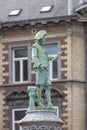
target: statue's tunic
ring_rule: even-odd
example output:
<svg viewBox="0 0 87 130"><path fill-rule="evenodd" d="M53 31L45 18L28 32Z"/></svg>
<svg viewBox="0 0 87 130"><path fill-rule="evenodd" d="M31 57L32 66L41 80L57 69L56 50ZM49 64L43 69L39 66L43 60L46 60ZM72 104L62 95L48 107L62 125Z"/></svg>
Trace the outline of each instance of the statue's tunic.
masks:
<svg viewBox="0 0 87 130"><path fill-rule="evenodd" d="M36 73L36 84L39 85L51 85L51 82L50 81L47 73L48 73L49 62L49 58L46 51L43 47L43 46L37 43L35 43L32 47L32 58L34 62L34 66L33 67ZM42 70L41 65L45 66L44 67Z"/></svg>

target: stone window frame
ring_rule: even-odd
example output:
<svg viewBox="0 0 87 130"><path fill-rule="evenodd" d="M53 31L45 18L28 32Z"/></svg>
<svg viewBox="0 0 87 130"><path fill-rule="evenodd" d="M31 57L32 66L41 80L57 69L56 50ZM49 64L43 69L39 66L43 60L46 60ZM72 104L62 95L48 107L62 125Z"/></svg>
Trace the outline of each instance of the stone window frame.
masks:
<svg viewBox="0 0 87 130"><path fill-rule="evenodd" d="M29 51L31 47L32 46L28 43L24 44L26 43L22 44L18 43L20 44L10 45L9 48L9 83L11 84L15 84L28 83L31 81L31 53L32 52L28 51L28 81L24 82L14 82L13 79L13 51L15 48L19 48L19 49L24 47L25 48L26 47Z"/></svg>
<svg viewBox="0 0 87 130"><path fill-rule="evenodd" d="M18 123L19 120L16 120L15 117L15 112L21 111L20 112L24 111L25 113L26 116L26 112L25 111L27 111L27 108L15 108L13 109L12 110L12 130L16 130L15 125L17 124L18 126L17 122ZM19 130L20 130L20 126L19 126Z"/></svg>

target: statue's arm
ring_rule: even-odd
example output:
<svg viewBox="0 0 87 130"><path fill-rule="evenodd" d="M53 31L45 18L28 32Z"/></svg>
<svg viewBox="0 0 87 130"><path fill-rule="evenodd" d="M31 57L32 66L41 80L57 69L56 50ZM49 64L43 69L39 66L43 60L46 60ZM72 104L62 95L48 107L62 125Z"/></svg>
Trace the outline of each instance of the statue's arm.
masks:
<svg viewBox="0 0 87 130"><path fill-rule="evenodd" d="M49 62L52 62L58 58L61 54L61 52L59 52L54 56L49 56L48 58Z"/></svg>
<svg viewBox="0 0 87 130"><path fill-rule="evenodd" d="M37 48L36 47L32 47L32 58L34 62L36 68L37 67L38 68L41 64L38 58L37 52Z"/></svg>

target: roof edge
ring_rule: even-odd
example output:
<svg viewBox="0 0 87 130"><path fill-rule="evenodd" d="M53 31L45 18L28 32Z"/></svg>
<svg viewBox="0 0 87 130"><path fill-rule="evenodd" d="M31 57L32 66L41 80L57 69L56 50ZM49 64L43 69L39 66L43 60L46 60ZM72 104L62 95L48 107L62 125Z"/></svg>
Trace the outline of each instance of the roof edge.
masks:
<svg viewBox="0 0 87 130"><path fill-rule="evenodd" d="M27 25L30 26L34 26L39 24L42 25L40 24L44 25L52 23L55 24L63 21L66 22L72 22L70 21L74 20L78 21L78 17L79 19L78 15L69 15L71 16L67 15L69 16L65 16L53 17L48 18L50 17L46 18L38 19L36 19L25 20L19 21L4 22L2 22L1 25L2 30L4 28L13 28L15 26L22 27Z"/></svg>

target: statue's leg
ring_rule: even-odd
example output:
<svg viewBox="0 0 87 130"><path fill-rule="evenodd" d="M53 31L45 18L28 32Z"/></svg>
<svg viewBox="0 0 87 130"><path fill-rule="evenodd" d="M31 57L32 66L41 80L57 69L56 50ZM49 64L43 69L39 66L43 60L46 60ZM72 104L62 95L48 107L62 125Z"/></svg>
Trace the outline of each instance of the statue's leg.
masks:
<svg viewBox="0 0 87 130"><path fill-rule="evenodd" d="M39 85L39 80L40 74L39 69L35 69L36 77L36 85Z"/></svg>
<svg viewBox="0 0 87 130"><path fill-rule="evenodd" d="M37 107L41 107L39 108L45 107L43 104L42 94L44 81L44 70L43 70L40 68L35 70L36 74L36 78L37 92Z"/></svg>
<svg viewBox="0 0 87 130"><path fill-rule="evenodd" d="M47 100L47 108L53 108L53 104L51 103L51 86L53 86L51 85L51 82L49 78L49 75L48 74L46 74L47 76L46 76L46 84L48 84L46 85L45 95L46 95L46 100ZM48 73L48 72L47 72Z"/></svg>
<svg viewBox="0 0 87 130"><path fill-rule="evenodd" d="M41 107L41 108L45 107L43 104L42 94L43 86L38 86L37 91L37 107Z"/></svg>
<svg viewBox="0 0 87 130"><path fill-rule="evenodd" d="M51 85L47 86L45 93L47 102L47 108L53 108L53 104L51 102L51 86L49 86Z"/></svg>

